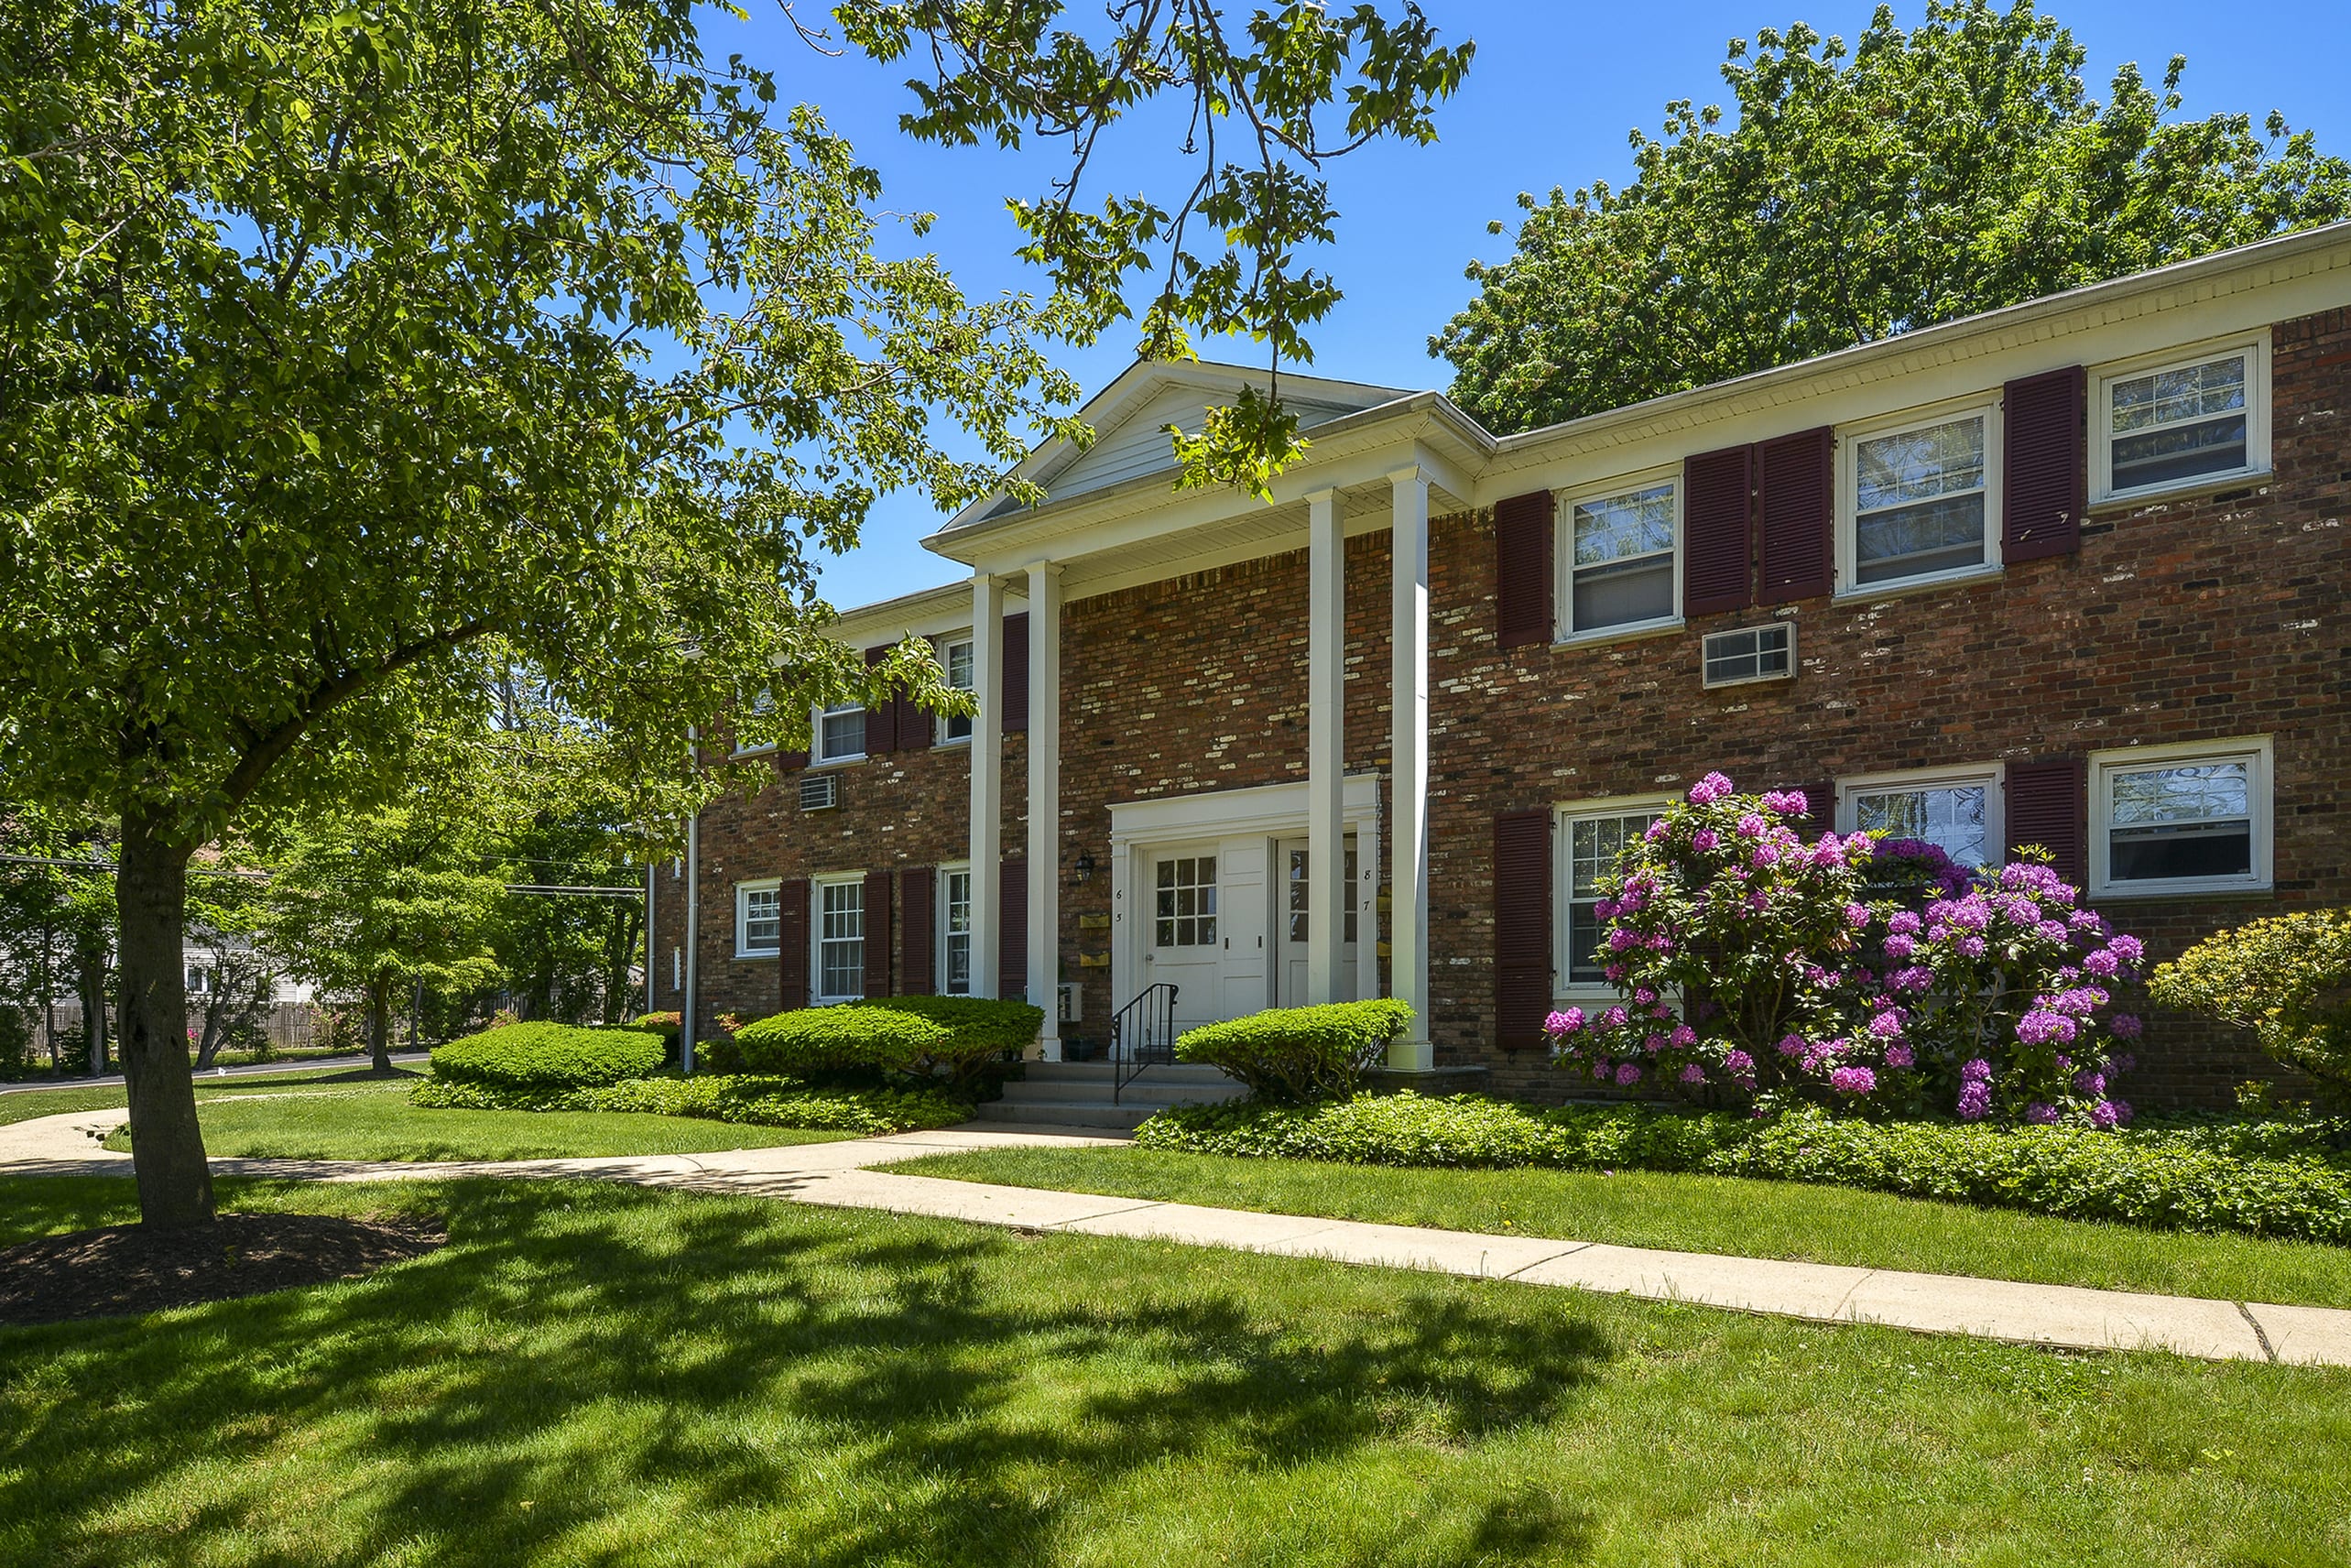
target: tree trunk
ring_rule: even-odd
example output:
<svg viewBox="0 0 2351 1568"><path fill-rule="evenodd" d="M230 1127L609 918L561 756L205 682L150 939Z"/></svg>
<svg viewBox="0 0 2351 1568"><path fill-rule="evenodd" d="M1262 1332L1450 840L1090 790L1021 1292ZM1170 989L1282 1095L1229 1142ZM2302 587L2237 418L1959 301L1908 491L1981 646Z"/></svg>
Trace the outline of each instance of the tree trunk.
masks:
<svg viewBox="0 0 2351 1568"><path fill-rule="evenodd" d="M143 1224L162 1231L210 1225L214 1217L212 1184L197 1117L187 1040L182 948L187 846L170 841L161 811L132 811L125 814L117 880L122 983L120 1053L127 1081L135 1171Z"/></svg>
<svg viewBox="0 0 2351 1568"><path fill-rule="evenodd" d="M387 984L368 986L366 995L368 1043L373 1072L391 1073L393 1066L388 1048L388 1024L389 1006Z"/></svg>

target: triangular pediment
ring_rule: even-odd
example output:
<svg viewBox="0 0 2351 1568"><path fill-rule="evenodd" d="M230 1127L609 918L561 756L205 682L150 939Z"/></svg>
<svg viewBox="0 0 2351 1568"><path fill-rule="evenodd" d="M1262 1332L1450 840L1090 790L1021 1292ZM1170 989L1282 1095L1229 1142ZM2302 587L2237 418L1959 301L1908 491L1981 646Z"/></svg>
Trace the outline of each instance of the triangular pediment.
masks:
<svg viewBox="0 0 2351 1568"><path fill-rule="evenodd" d="M1265 369L1204 362L1137 363L1081 409L1095 436L1084 448L1058 438L1042 444L1016 468L1013 476L1040 485L1050 503L1065 501L1147 475L1175 471L1168 426L1196 435L1203 426L1208 408L1230 405L1246 387L1267 387L1269 378ZM1282 401L1298 413L1301 430L1411 395L1401 389L1284 373L1279 385ZM950 530L1017 512L1021 503L1000 492L971 506L947 526Z"/></svg>

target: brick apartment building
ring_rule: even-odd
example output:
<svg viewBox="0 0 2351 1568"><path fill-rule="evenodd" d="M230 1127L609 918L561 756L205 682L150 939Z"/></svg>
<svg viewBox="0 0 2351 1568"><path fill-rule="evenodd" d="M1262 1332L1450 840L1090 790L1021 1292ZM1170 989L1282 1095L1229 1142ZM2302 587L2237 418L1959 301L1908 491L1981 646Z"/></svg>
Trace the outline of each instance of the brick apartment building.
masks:
<svg viewBox="0 0 2351 1568"><path fill-rule="evenodd" d="M1088 406L1094 446L1045 445L1022 465L1048 503L980 502L926 540L961 580L843 615L836 635L876 650L910 633L933 638L952 678L983 694L978 719L949 723L909 705L816 714L812 753L778 755L773 786L704 812L692 858L655 873L648 951L659 1004L745 1015L872 994L942 991L1052 998L1041 1054L1109 1039L1113 1011L1155 983L1175 984L1181 1024L1307 1001L1393 993L1420 1015L1393 1067L1486 1067L1498 1089L1556 1093L1537 1027L1553 1003L1607 993L1591 963L1593 881L1624 837L1711 768L1749 788L1805 787L1821 826L1896 828L1982 859L2025 842L2051 846L2096 905L2165 956L2207 931L2295 905L2351 902L2346 841L2346 510L2351 510L2351 223L2290 236L1500 440L1437 394L1285 376L1312 445L1261 501L1172 488L1165 433L1261 374L1214 365L1137 365ZM2142 1101L2213 1101L2259 1065L2237 1042L2180 1020L2157 1019L2135 1088Z"/></svg>

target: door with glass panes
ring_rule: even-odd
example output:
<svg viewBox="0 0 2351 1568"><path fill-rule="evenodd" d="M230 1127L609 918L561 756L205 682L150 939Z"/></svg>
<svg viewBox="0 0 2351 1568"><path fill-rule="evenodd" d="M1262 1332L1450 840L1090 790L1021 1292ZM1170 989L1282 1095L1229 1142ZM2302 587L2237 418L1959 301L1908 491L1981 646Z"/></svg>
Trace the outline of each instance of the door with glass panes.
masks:
<svg viewBox="0 0 2351 1568"><path fill-rule="evenodd" d="M1279 939L1277 978L1279 1007L1305 1006L1309 1001L1309 914L1312 891L1307 840L1283 839L1276 845L1276 868L1279 879L1275 923ZM1348 833L1343 839L1346 898L1341 920L1336 997L1340 1001L1358 998L1358 901L1356 897L1359 871L1356 835Z"/></svg>
<svg viewBox="0 0 2351 1568"><path fill-rule="evenodd" d="M1223 1018L1222 997L1226 953L1235 931L1224 907L1222 873L1227 869L1220 844L1211 843L1154 849L1144 856L1148 903L1143 981L1146 985L1170 982L1178 987L1174 1016L1180 1029Z"/></svg>

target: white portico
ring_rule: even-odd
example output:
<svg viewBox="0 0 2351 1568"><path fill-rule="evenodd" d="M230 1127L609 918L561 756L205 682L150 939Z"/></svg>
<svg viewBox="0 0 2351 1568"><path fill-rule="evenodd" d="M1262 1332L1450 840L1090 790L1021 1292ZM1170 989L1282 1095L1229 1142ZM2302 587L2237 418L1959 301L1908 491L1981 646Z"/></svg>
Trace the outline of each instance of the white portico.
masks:
<svg viewBox="0 0 2351 1568"><path fill-rule="evenodd" d="M1465 508L1486 439L1439 396L1285 375L1281 396L1301 412L1309 450L1274 482L1270 502L1231 490L1176 490L1165 427L1197 429L1201 413L1262 374L1208 365L1137 365L1084 410L1098 440L1087 449L1049 441L1018 472L1048 491L1047 504L1029 509L999 495L975 505L925 544L971 568L975 689L991 693L1006 667L1001 609L1008 588L1027 596L1028 822L1025 851L1027 994L1049 1011L1042 1045L1048 1061L1061 1054L1051 1003L1060 976L1064 814L1061 795L1064 602L1301 549L1308 559L1306 728L1302 783L1151 794L1111 803L1112 1006L1159 982L1178 986L1177 1019L1187 1025L1279 1005L1380 995L1378 920L1383 847L1387 850L1388 993L1412 1004L1417 1025L1390 1052L1394 1068L1430 1068L1428 931L1429 524L1432 497ZM1346 539L1384 530L1392 536L1388 791L1375 773L1346 773ZM1003 726L985 697L973 736L971 845L974 909L1000 908L993 879L1001 862ZM979 931L972 967L977 984L995 982L1000 931Z"/></svg>

